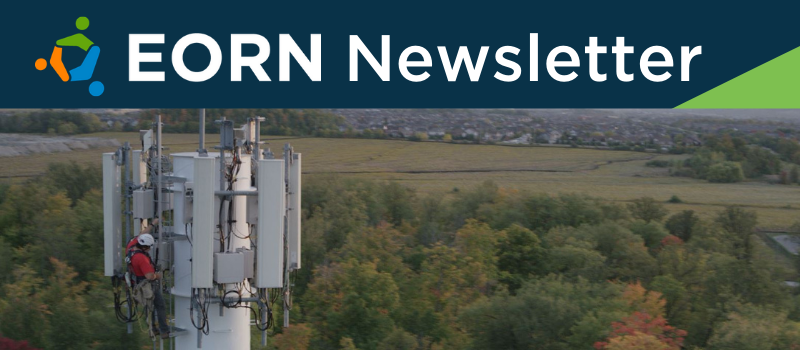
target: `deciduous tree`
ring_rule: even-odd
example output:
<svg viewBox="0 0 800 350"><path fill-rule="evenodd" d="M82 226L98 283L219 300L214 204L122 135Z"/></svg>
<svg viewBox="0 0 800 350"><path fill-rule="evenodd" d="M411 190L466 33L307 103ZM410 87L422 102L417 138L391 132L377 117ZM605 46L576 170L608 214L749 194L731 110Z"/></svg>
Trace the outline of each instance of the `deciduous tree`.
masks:
<svg viewBox="0 0 800 350"><path fill-rule="evenodd" d="M642 220L648 223L652 221L660 222L667 214L668 212L661 203L656 202L652 197L642 197L634 200L628 205L628 209L634 218Z"/></svg>

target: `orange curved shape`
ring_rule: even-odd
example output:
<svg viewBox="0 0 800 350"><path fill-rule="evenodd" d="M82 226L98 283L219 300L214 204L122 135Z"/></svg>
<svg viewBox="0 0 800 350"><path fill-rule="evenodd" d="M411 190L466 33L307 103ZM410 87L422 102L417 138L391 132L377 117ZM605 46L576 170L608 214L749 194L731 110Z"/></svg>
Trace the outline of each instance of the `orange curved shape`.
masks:
<svg viewBox="0 0 800 350"><path fill-rule="evenodd" d="M62 48L56 46L51 56L50 60L50 64L54 69L63 82L69 81L69 75L61 59L62 55Z"/></svg>

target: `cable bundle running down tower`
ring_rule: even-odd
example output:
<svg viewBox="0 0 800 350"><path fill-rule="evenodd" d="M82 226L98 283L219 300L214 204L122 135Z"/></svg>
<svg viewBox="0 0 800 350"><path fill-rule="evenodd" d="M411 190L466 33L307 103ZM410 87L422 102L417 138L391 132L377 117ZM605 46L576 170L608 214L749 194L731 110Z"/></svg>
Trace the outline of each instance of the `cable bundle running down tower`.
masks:
<svg viewBox="0 0 800 350"><path fill-rule="evenodd" d="M103 154L104 241L105 275L112 278L118 319L129 324L148 317L131 297L131 290L136 283L125 261L127 246L151 223L158 222L153 228L146 229L156 240L149 254L161 281L160 286L168 305L166 310L171 330L167 346L171 349L249 349L251 323L262 332L262 344L266 344L266 331L274 322L272 316L277 296L283 296L284 326L288 326L288 317L291 304L292 274L300 268L301 158L287 143L281 159L276 159L268 149L261 156L259 131L261 118L253 118L236 130L231 120L220 119L220 144L215 147L219 152L206 152L202 131L198 151L163 155L160 115L151 130L140 131L142 150L132 150L127 143L116 152ZM204 122L204 111L201 111L201 126Z"/></svg>

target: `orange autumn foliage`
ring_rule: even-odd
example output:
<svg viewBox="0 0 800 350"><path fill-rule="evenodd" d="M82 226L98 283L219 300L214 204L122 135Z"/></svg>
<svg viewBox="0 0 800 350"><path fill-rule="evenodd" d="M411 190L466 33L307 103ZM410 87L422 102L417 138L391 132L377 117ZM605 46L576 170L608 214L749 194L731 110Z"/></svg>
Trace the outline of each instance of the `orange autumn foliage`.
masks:
<svg viewBox="0 0 800 350"><path fill-rule="evenodd" d="M641 283L637 281L636 283L627 285L623 293L623 298L633 310L643 312L655 316L664 316L666 303L666 300L662 299L662 294L655 291L649 291L641 285Z"/></svg>
<svg viewBox="0 0 800 350"><path fill-rule="evenodd" d="M594 343L594 347L599 350L634 350L643 349L678 350L682 347L684 338L688 332L669 325L664 315L666 301L661 298L661 293L649 291L638 282L628 285L623 293L623 298L634 311L630 316L624 318L619 322L612 322L612 331L607 341Z"/></svg>
<svg viewBox="0 0 800 350"><path fill-rule="evenodd" d="M640 335L647 335L655 337L662 346L656 347L671 350L679 350L683 344L684 337L686 336L687 332L668 325L667 320L662 316L658 316L654 317L646 313L636 311L630 316L625 318L620 322L613 322L612 325L613 330L607 342L598 342L594 344L594 347L599 350L626 349L631 350L640 348L637 344L646 339ZM626 344L630 347L619 347Z"/></svg>

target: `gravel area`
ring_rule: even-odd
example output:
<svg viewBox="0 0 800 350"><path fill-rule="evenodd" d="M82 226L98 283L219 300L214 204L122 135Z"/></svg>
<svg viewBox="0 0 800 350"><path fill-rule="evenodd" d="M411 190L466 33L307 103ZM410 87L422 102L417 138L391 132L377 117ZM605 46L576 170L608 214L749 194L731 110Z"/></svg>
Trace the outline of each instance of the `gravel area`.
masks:
<svg viewBox="0 0 800 350"><path fill-rule="evenodd" d="M773 239L780 244L789 252L794 255L798 255L800 252L800 236L792 235L781 235L777 236L774 236Z"/></svg>
<svg viewBox="0 0 800 350"><path fill-rule="evenodd" d="M0 157L10 157L40 153L52 153L69 152L75 150L91 149L101 147L117 147L121 144L115 139L110 139L91 137L71 137L57 136L53 137L33 135L7 134L0 134Z"/></svg>

